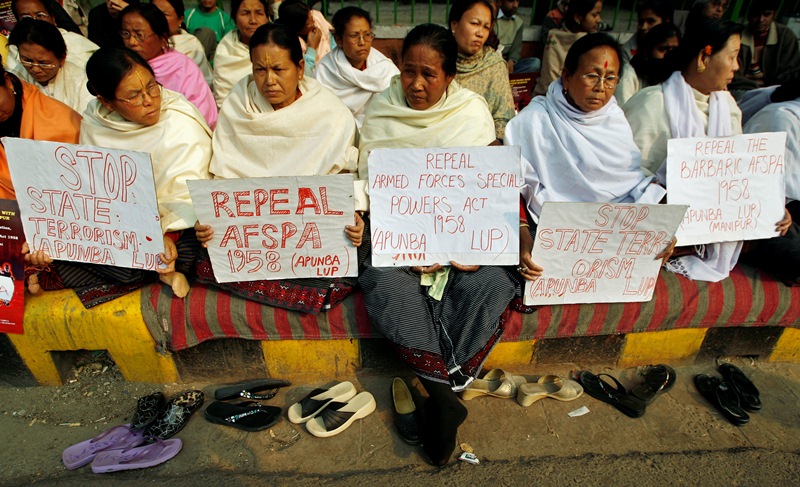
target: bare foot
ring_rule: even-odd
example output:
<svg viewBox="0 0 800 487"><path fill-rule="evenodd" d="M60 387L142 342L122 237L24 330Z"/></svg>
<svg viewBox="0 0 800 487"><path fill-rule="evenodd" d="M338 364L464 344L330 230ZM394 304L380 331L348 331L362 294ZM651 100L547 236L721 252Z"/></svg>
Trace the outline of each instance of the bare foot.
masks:
<svg viewBox="0 0 800 487"><path fill-rule="evenodd" d="M160 275L161 282L170 285L175 295L180 298L184 298L188 293L190 289L190 286L186 277L182 272L175 272L167 275Z"/></svg>
<svg viewBox="0 0 800 487"><path fill-rule="evenodd" d="M40 286L38 278L38 274L31 274L28 278L28 282L27 287L28 291L31 295L36 296L41 295L44 291Z"/></svg>

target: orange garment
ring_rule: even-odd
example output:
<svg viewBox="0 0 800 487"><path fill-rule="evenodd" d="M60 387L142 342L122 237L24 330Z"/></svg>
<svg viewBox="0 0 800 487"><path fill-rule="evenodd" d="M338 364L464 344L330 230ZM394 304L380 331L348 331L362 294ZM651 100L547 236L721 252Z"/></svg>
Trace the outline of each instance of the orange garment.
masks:
<svg viewBox="0 0 800 487"><path fill-rule="evenodd" d="M72 143L78 143L81 118L79 114L66 105L41 93L35 86L20 80L22 87L22 114L20 130L20 137L28 139ZM0 199L15 199L15 192L12 184L4 147L0 143Z"/></svg>

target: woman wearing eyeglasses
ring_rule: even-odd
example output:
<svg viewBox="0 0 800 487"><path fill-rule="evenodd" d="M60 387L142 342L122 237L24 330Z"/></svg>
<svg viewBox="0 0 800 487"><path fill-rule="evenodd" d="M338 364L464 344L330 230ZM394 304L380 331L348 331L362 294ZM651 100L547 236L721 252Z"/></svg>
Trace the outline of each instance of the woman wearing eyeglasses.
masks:
<svg viewBox="0 0 800 487"><path fill-rule="evenodd" d="M29 276L28 287L31 292L63 288L103 289L102 298L93 299L93 293L78 293L87 307L106 301L153 281L158 275L162 281L170 285L177 296L184 297L189 289L187 274L191 275L199 245L192 229L196 218L186 181L211 178L208 169L211 156L211 132L197 108L180 95L159 85L148 62L136 52L122 48L100 48L86 64L90 90L96 97L87 110L81 126L80 144L148 152L151 158L161 226L164 233L165 253L160 256L166 267L155 272L126 268L59 261L55 263L40 250L25 257L32 266L48 265L48 270ZM109 288L119 290L119 294L109 296Z"/></svg>
<svg viewBox="0 0 800 487"><path fill-rule="evenodd" d="M20 78L36 86L41 92L66 104L78 113L82 113L88 104L93 98L86 86L86 75L83 69L66 60L67 48L58 29L50 23L24 18L16 25L9 38L9 43L18 49L20 65L13 70Z"/></svg>
<svg viewBox="0 0 800 487"><path fill-rule="evenodd" d="M165 87L183 95L199 109L212 129L216 126L218 114L213 95L202 73L195 63L185 55L172 48L170 44L170 34L168 22L163 12L151 3L141 3L128 6L120 13L121 25L121 35L125 46L141 55L152 67L158 82Z"/></svg>
<svg viewBox="0 0 800 487"><path fill-rule="evenodd" d="M315 78L323 85L332 90L354 115L359 128L363 121L367 105L374 95L380 93L390 86L391 79L400 72L392 61L372 46L373 39L371 18L369 13L357 7L350 6L337 11L332 20L336 32L335 39L337 46L330 54L324 57L316 68Z"/></svg>
<svg viewBox="0 0 800 487"><path fill-rule="evenodd" d="M663 187L654 183L654 176L644 176L641 167L641 154L634 141L631 128L613 95L621 74L621 50L619 44L607 34L596 33L585 36L575 42L567 54L561 77L551 83L545 97L537 97L507 125L505 144L521 146L523 156L533 169L525 177L529 187L524 190L530 212L537 219L545 202L596 202L657 204L667 192ZM658 257L663 258L671 254L674 243Z"/></svg>
<svg viewBox="0 0 800 487"><path fill-rule="evenodd" d="M26 18L43 21L51 24L59 30L67 47L67 56L66 60L83 69L90 56L100 47L96 44L79 34L63 28L58 25L55 13L51 11L52 7L49 2L43 2L39 0L12 0L11 7L15 17L18 22ZM10 45L5 67L11 71L19 65L19 57L16 47Z"/></svg>
<svg viewBox="0 0 800 487"><path fill-rule="evenodd" d="M454 2L449 15L449 24L458 45L459 53L455 80L463 87L471 90L483 96L489 106L494 122L496 138L502 144L506 124L515 114L513 98L508 78L508 64L496 50L484 45L494 25L494 11L489 0L459 0Z"/></svg>

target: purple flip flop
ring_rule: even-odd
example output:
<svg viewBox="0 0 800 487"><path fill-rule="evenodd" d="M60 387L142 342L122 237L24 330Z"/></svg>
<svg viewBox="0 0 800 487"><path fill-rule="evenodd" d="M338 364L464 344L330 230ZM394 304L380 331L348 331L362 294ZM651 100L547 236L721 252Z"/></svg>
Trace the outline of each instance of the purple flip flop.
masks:
<svg viewBox="0 0 800 487"><path fill-rule="evenodd" d="M140 445L145 442L145 435L141 432L130 430L130 425L125 425L112 427L93 438L71 446L64 450L62 454L62 460L67 469L72 470L83 466L93 461L98 454L105 451L114 450L119 450Z"/></svg>
<svg viewBox="0 0 800 487"><path fill-rule="evenodd" d="M176 456L182 448L182 443L180 439L171 439L165 440L157 439L156 443L128 448L124 450L107 451L96 456L91 466L93 473L105 473L151 467L165 462Z"/></svg>

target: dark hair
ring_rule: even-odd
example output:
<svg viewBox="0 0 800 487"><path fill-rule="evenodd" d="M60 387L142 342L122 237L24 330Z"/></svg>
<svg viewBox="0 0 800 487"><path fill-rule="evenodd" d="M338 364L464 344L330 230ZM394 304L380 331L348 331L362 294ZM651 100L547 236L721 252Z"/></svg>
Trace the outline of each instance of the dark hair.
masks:
<svg viewBox="0 0 800 487"><path fill-rule="evenodd" d="M564 22L570 30L574 31L578 28L578 24L574 20L575 16L585 17L593 10L597 2L603 0L569 0L564 17Z"/></svg>
<svg viewBox="0 0 800 487"><path fill-rule="evenodd" d="M183 18L185 15L185 6L183 0L166 0L172 7L175 11L178 18Z"/></svg>
<svg viewBox="0 0 800 487"><path fill-rule="evenodd" d="M250 40L249 47L251 53L257 46L268 44L273 44L288 51L291 59L294 64L299 66L300 62L303 58L302 48L297 35L289 31L286 26L279 23L269 23L261 26L255 31Z"/></svg>
<svg viewBox="0 0 800 487"><path fill-rule="evenodd" d="M669 64L669 59L657 59L651 58L651 54L656 45L672 38L678 38L680 47L681 32L679 28L672 23L666 22L652 27L643 37L638 48L636 55L631 59L630 63L637 75L645 81L648 86L656 85L663 82L672 74L672 70Z"/></svg>
<svg viewBox="0 0 800 487"><path fill-rule="evenodd" d="M67 48L64 40L60 32L57 27L45 21L25 18L17 22L9 37L9 44L19 47L22 43L31 43L39 45L50 51L59 59L65 59L67 52Z"/></svg>
<svg viewBox="0 0 800 487"><path fill-rule="evenodd" d="M56 0L37 0L42 4L44 8L54 21L57 26L66 30L83 35L78 26L61 5L56 2ZM11 9L15 19L20 20L17 14L16 6L19 0L11 0Z"/></svg>
<svg viewBox="0 0 800 487"><path fill-rule="evenodd" d="M164 39L169 39L170 35L169 26L164 13L151 3L141 3L137 4L132 4L123 9L120 13L119 18L121 22L127 14L138 14L146 21L157 36Z"/></svg>
<svg viewBox="0 0 800 487"><path fill-rule="evenodd" d="M603 33L592 33L584 36L577 40L570 48L566 56L563 68L571 74L576 73L580 63L580 59L583 55L596 48L603 47L609 47L615 52L618 58L619 68L617 75L621 78L623 70L622 54L620 45L616 40L607 34Z"/></svg>
<svg viewBox="0 0 800 487"><path fill-rule="evenodd" d="M494 6L487 0L455 0L452 4L448 18L448 25L454 22L460 21L466 11L470 10L475 4L481 4L489 8L492 25L494 24L496 15Z"/></svg>
<svg viewBox="0 0 800 487"><path fill-rule="evenodd" d="M766 11L775 11L777 15L781 3L777 0L759 0L759 1L751 3L747 16L748 18L755 15L759 15Z"/></svg>
<svg viewBox="0 0 800 487"><path fill-rule="evenodd" d="M734 34L741 34L743 30L743 25L729 21L722 21L703 17L694 19L691 24L687 24L685 33L678 48L670 52L667 56L672 71L682 71L687 68L698 55L710 46L712 55L720 51Z"/></svg>
<svg viewBox="0 0 800 487"><path fill-rule="evenodd" d="M640 13L646 10L652 10L664 23L669 22L673 22L674 18L674 9L672 0L646 0L638 7L637 12Z"/></svg>
<svg viewBox="0 0 800 487"><path fill-rule="evenodd" d="M231 0L231 16L234 22L238 11L240 7L244 0ZM272 13L271 15L271 10L267 4L267 0L259 0L263 7L264 7L265 13L268 19L271 19Z"/></svg>
<svg viewBox="0 0 800 487"><path fill-rule="evenodd" d="M120 83L131 70L137 65L144 67L155 76L153 70L145 59L136 52L126 48L112 47L100 47L89 59L86 65L87 83L87 88L92 95L102 97L108 100L113 100L116 95L116 90Z"/></svg>
<svg viewBox="0 0 800 487"><path fill-rule="evenodd" d="M285 26L297 36L305 29L307 23L310 10L307 4L302 0L284 0L280 5L278 9L278 21Z"/></svg>
<svg viewBox="0 0 800 487"><path fill-rule="evenodd" d="M457 67L458 47L455 39L451 31L439 25L430 23L415 26L406 36L403 42L401 57L405 57L406 53L411 47L419 45L425 45L438 52L442 57L442 67L446 75L451 76L455 76L457 72Z"/></svg>
<svg viewBox="0 0 800 487"><path fill-rule="evenodd" d="M358 7L352 6L348 6L337 11L332 18L332 25L337 36L343 36L347 24L354 18L362 18L367 21L371 28L372 26L372 21L370 13Z"/></svg>

